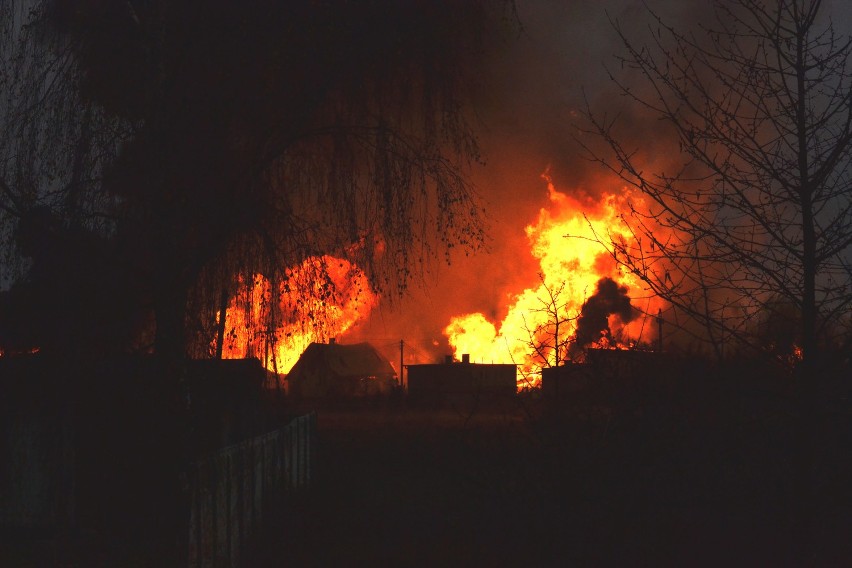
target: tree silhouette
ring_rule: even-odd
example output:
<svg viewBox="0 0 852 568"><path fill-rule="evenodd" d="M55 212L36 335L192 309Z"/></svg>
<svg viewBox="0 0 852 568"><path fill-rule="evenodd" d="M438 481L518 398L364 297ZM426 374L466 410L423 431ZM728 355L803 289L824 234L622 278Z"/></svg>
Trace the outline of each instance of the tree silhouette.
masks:
<svg viewBox="0 0 852 568"><path fill-rule="evenodd" d="M611 157L592 152L596 159L635 189L646 201L633 207L623 218L635 235L636 245L600 236L614 258L682 312L703 323L716 350L732 341L761 348L754 333L766 313L778 329L784 316L798 320L802 361L796 366L795 397L798 408L793 450L794 542L799 563L813 562L813 447L817 437L821 352L820 335L834 328L852 304L852 266L849 255L852 244L852 178L848 169L852 152L852 76L850 72L851 38L838 35L819 0L781 0L765 3L754 0L715 1L715 21L700 28L700 33L680 33L654 14L650 45L632 43L618 22L613 22L626 50L622 65L641 79L641 87L611 76L623 93L647 113L662 120L675 134L684 163L673 173L647 172L635 150L623 143L614 120L588 109L589 131L604 139L612 153ZM792 304L794 315L777 307Z"/></svg>
<svg viewBox="0 0 852 568"><path fill-rule="evenodd" d="M275 281L287 280L286 268L316 255L337 254L356 261L380 290L403 290L416 268L442 250L478 246L482 236L481 215L464 171L479 156L467 109L476 58L483 53L491 24L502 26L502 4L433 2L301 3L264 1L238 7L229 2L153 0L84 3L44 0L26 14L19 3L1 14L16 56L4 59L3 92L8 102L10 124L20 132L35 130L32 153L23 156L8 144L4 149L3 196L7 234L24 211L13 210L12 202L47 206L68 227L70 216L50 195L45 179L65 172L44 157L52 153L65 162L78 163L90 200L70 199L74 191L64 186L52 194L72 203L85 203L85 216L110 222L89 229L110 243L110 265L139 284L138 305L154 313L157 353L176 358L187 353L188 321L213 320L240 277L262 274ZM47 152L43 126L66 129L67 135ZM26 182L8 175L23 166L32 172ZM30 105L27 89L49 104ZM29 23L21 29L13 24L23 18ZM124 294L116 288L102 296Z"/></svg>
<svg viewBox="0 0 852 568"><path fill-rule="evenodd" d="M628 183L645 201L633 207L623 218L636 236L636 245L599 235L614 258L682 312L705 325L708 340L719 350L731 340L759 348L752 333L763 309L785 301L796 307L799 315L799 340L805 362L817 360L820 336L848 311L852 300L850 252L852 245L852 180L848 169L852 144L852 80L849 67L852 39L838 35L818 0L782 0L766 4L751 0L714 3L716 19L693 33L681 33L652 12L650 44L633 43L619 22L613 22L626 51L620 63L633 77L609 73L624 95L645 113L660 119L675 135L683 161L675 172L649 172L624 137L617 120L588 108L586 132L602 137L612 154L605 154L580 137L595 159Z"/></svg>
<svg viewBox="0 0 852 568"><path fill-rule="evenodd" d="M568 359L570 344L573 338L569 324L577 318L571 317L567 312L567 301L565 297L565 282L550 284L546 281L543 274L539 272L538 276L544 293L537 296L539 307L530 309L530 313L539 314L544 317L535 317L536 325L531 326L524 320L524 326L528 336L526 343L529 347L534 360L538 363L539 369L559 366Z"/></svg>
<svg viewBox="0 0 852 568"><path fill-rule="evenodd" d="M102 190L103 167L115 157L122 142L130 136L129 124L108 115L63 80L75 71L70 45L39 26L21 26L31 18L29 2L8 2L0 6L0 197L0 287L11 289L0 294L0 333L3 347L16 351L37 347L47 352L80 353L90 347L99 353L136 343L142 323L137 319L139 298L129 272L117 269L121 252L109 237L116 230L116 197Z"/></svg>

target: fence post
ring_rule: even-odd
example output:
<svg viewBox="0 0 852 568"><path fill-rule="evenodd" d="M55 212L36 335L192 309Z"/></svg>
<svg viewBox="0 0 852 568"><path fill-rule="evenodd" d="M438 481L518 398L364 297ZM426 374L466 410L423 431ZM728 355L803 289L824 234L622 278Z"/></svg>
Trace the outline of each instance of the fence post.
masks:
<svg viewBox="0 0 852 568"><path fill-rule="evenodd" d="M223 454L221 457L213 462L215 473L215 492L214 509L216 525L215 528L215 547L214 564L219 565L229 558L228 544L229 545L228 523L227 512L228 493L227 464L228 458L227 454Z"/></svg>
<svg viewBox="0 0 852 568"><path fill-rule="evenodd" d="M301 416L298 420L297 433L295 449L297 460L296 481L296 486L299 491L302 487L304 464L303 448L304 428L304 421Z"/></svg>
<svg viewBox="0 0 852 568"><path fill-rule="evenodd" d="M252 507L253 517L253 525L256 527L261 524L264 510L262 501L264 488L265 460L265 453L264 449L268 435L257 440L255 445L254 460Z"/></svg>
<svg viewBox="0 0 852 568"><path fill-rule="evenodd" d="M187 563L190 568L200 565L199 542L201 523L200 516L199 490L197 476L197 465L191 464L187 472L187 477L189 497L189 508L187 538Z"/></svg>
<svg viewBox="0 0 852 568"><path fill-rule="evenodd" d="M232 449L227 463L228 487L228 500L227 505L228 509L229 525L228 529L229 537L229 549L231 566L237 566L239 561L239 556L241 545L241 531L240 498L241 478L239 465L240 461L241 447L237 446Z"/></svg>
<svg viewBox="0 0 852 568"><path fill-rule="evenodd" d="M315 411L310 413L309 418L309 454L308 467L309 469L308 484L309 488L313 482L313 476L315 471L317 458L317 447L318 443L317 432L317 415Z"/></svg>

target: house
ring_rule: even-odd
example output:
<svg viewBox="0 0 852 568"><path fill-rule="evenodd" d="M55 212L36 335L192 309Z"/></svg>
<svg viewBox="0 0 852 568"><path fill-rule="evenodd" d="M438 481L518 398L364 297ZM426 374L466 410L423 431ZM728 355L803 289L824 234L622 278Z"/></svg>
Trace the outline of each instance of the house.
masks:
<svg viewBox="0 0 852 568"><path fill-rule="evenodd" d="M311 343L302 354L287 376L289 391L293 396L307 398L341 398L370 396L390 394L397 383L396 378L397 374L389 361L368 342L345 345L332 341L328 343Z"/></svg>
<svg viewBox="0 0 852 568"><path fill-rule="evenodd" d="M478 401L513 398L517 391L517 367L513 364L488 364L470 363L469 356L464 355L461 363L449 361L439 364L408 365L408 396L410 400L417 402L438 403L461 400Z"/></svg>

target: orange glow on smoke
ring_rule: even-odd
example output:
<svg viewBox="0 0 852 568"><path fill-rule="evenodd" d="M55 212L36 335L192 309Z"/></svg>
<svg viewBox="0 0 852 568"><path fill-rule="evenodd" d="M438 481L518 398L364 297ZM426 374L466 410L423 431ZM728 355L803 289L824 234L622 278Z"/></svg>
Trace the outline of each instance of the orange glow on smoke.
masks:
<svg viewBox="0 0 852 568"><path fill-rule="evenodd" d="M243 282L238 294L231 299L226 313L223 358L258 357L268 370L287 374L310 343L342 335L360 319L366 316L377 303L377 296L372 290L364 273L353 264L345 260L329 256L306 259L302 264L286 271L286 279L280 282L274 295L269 279L256 274L250 283ZM272 330L267 332L268 321L273 321Z"/></svg>
<svg viewBox="0 0 852 568"><path fill-rule="evenodd" d="M539 383L541 367L558 364L552 347L541 347L543 343L554 344L552 306L556 306L560 321L559 342L569 341L576 333L577 319L584 302L596 292L596 285L601 278L608 277L627 289L632 306L640 311L630 323L621 322L616 315L609 318L610 336L602 336L593 346L601 348L629 348L643 341L653 341L655 330L652 317L663 304L660 299L648 295L638 277L622 271L595 237L634 240L619 215L629 211L628 199L639 205L638 201L627 194L617 195L605 194L596 206L583 203L557 190L547 175L550 207L541 209L536 221L525 228L531 253L540 263L540 282L538 286L524 290L509 299L508 311L501 323L490 322L481 312L454 316L444 331L457 359L463 354L470 354L472 362L495 363L514 363L519 365L519 387L533 386ZM559 364L570 356L563 347ZM557 291L559 295L555 303L548 298ZM535 353L534 345L539 345L539 354Z"/></svg>

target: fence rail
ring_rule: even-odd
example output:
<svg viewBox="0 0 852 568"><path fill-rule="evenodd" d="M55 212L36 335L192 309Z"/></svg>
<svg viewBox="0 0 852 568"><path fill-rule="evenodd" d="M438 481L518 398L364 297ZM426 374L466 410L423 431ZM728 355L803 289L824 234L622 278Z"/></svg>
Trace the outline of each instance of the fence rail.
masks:
<svg viewBox="0 0 852 568"><path fill-rule="evenodd" d="M218 451L207 458L193 464L188 475L189 493L188 566L194 568L237 566L246 544L269 516L270 508L282 505L288 497L311 486L316 450L316 415L312 413L294 419L285 427Z"/></svg>

